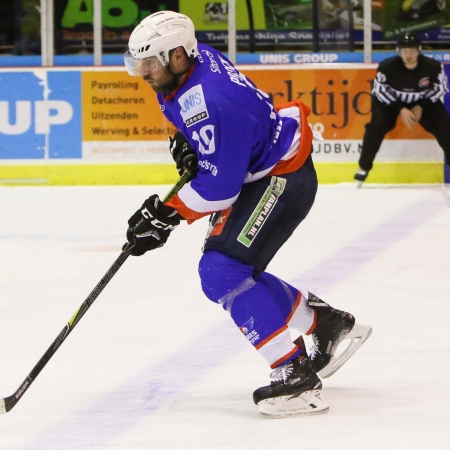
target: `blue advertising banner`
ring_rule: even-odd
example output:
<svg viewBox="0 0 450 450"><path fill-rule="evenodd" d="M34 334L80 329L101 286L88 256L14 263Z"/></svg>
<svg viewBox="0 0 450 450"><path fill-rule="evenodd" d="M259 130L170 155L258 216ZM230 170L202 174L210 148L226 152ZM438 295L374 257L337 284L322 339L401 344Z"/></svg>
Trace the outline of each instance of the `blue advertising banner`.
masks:
<svg viewBox="0 0 450 450"><path fill-rule="evenodd" d="M236 63L241 65L252 64L262 64L271 65L275 64L336 63L364 63L364 52L358 52L258 52L256 53L238 53L236 56ZM82 67L94 65L94 60L92 55L57 55L55 58L55 67ZM19 67L42 66L41 56L2 56L0 59L0 67L11 67L15 68ZM431 57L443 63L450 63L450 50L425 50L423 53L427 56ZM112 66L123 67L123 55L108 54L102 56L102 66ZM371 54L371 63L378 63L387 58L396 54L395 50L390 51L376 51Z"/></svg>
<svg viewBox="0 0 450 450"><path fill-rule="evenodd" d="M43 69L37 69L20 72L0 72L0 159L35 159L81 159L81 84L79 71L50 71Z"/></svg>

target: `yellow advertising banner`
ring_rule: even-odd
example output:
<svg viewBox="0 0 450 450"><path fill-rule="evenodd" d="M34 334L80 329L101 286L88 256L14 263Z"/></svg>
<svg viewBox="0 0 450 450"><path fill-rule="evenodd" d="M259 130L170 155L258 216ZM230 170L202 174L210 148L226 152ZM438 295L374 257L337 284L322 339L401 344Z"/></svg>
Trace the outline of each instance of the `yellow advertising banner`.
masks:
<svg viewBox="0 0 450 450"><path fill-rule="evenodd" d="M145 160L153 162L169 162L167 139L174 134L176 130L165 118L162 114L154 93L142 77L132 77L123 71L87 72L82 72L82 121L83 159L92 160L102 159L135 160Z"/></svg>

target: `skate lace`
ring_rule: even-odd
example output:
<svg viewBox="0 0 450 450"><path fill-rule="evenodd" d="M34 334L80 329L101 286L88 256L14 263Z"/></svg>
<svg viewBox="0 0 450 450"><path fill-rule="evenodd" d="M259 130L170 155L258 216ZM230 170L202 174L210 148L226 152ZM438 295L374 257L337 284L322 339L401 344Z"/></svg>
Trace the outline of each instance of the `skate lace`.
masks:
<svg viewBox="0 0 450 450"><path fill-rule="evenodd" d="M321 354L321 350L320 352L318 343L313 343L313 344L310 349L310 355L309 355L311 360L313 360L317 355Z"/></svg>
<svg viewBox="0 0 450 450"><path fill-rule="evenodd" d="M283 365L276 368L270 373L271 383L273 384L277 384L282 382L285 383L289 378L293 371L293 367L292 363L288 363L288 364Z"/></svg>

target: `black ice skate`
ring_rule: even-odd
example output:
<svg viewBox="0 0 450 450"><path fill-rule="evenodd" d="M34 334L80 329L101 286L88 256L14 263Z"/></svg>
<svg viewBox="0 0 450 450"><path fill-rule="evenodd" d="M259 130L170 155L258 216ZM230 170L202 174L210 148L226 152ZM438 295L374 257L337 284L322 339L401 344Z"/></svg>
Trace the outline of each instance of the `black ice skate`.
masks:
<svg viewBox="0 0 450 450"><path fill-rule="evenodd" d="M329 408L327 403L321 397L321 392L322 384L319 378L312 369L308 357L302 354L300 356L289 362L273 370L271 374L272 381L270 385L259 388L253 394L253 400L259 407L260 413L269 417L278 418L286 416L319 414L327 412Z"/></svg>
<svg viewBox="0 0 450 450"><path fill-rule="evenodd" d="M349 313L335 309L310 292L308 298L308 303L310 307L316 311L316 324L311 335L313 342L310 355L312 369L324 379L332 375L349 359L368 338L372 332L372 327L365 325L355 324L355 318ZM343 343L338 354L337 350L338 346L345 340L349 340L346 347Z"/></svg>
<svg viewBox="0 0 450 450"><path fill-rule="evenodd" d="M358 170L354 176L354 178L356 181L357 187L360 188L366 179L368 175L368 171L366 171L362 169L358 169Z"/></svg>

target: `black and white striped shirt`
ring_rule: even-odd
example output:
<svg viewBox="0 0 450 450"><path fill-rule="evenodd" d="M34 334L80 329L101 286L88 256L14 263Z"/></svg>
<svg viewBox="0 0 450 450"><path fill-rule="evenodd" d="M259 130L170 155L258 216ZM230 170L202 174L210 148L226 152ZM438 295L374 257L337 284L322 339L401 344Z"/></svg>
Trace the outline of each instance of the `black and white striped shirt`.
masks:
<svg viewBox="0 0 450 450"><path fill-rule="evenodd" d="M449 91L447 78L442 66L438 61L420 54L416 68L412 69L407 69L399 56L392 57L385 60L379 64L373 86L372 93L380 102L393 107L399 111L405 106L409 108L417 104L425 107L427 102L435 102L440 99Z"/></svg>

